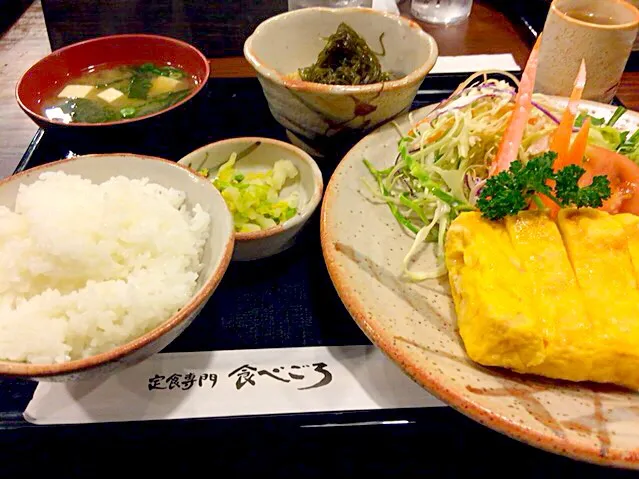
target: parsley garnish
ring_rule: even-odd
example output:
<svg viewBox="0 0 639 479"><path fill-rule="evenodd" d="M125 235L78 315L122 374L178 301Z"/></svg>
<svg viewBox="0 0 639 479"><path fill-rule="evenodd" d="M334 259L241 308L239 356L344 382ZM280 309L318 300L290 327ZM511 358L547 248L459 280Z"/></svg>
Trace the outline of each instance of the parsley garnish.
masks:
<svg viewBox="0 0 639 479"><path fill-rule="evenodd" d="M554 176L556 182L555 187L555 195L559 201L558 204L563 207L572 205L578 207L590 207L597 208L602 206L604 200L610 197L611 193L609 181L605 175L595 176L589 186L583 187L578 187L578 181L586 171L578 165L568 165L557 172Z"/></svg>
<svg viewBox="0 0 639 479"><path fill-rule="evenodd" d="M492 220L497 220L509 215L514 215L527 208L531 201L535 201L539 206L540 202L538 195L543 194L561 207L575 206L596 208L602 206L604 200L610 197L611 193L609 181L606 176L595 176L590 185L581 187L577 184L579 180L586 171L578 165L569 165L554 173L552 166L557 155L553 152L546 152L530 159L525 165L520 161L514 161L508 171L503 171L487 180L478 200L477 205L483 216ZM554 188L549 185L554 181Z"/></svg>

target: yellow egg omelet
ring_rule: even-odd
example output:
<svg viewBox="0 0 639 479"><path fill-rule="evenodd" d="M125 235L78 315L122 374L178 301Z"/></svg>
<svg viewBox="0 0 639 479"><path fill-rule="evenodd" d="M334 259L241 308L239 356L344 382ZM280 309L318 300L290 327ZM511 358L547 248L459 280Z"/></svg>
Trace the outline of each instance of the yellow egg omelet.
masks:
<svg viewBox="0 0 639 479"><path fill-rule="evenodd" d="M564 380L614 383L639 390L639 218L631 215L612 215L593 209L561 210L556 222L541 212L526 211L500 221L489 221L476 212L462 213L451 225L447 234L446 260L460 334L470 358L483 365L504 367L523 373L531 373Z"/></svg>

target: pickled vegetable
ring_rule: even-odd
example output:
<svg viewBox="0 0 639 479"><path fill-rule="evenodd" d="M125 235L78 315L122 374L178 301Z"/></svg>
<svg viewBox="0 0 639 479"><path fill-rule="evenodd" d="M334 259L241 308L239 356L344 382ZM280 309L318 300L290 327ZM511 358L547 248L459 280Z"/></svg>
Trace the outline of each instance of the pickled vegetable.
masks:
<svg viewBox="0 0 639 479"><path fill-rule="evenodd" d="M234 152L227 162L220 167L215 177L210 180L221 193L233 215L235 231L244 233L268 229L276 226L295 216L298 210L299 195L296 191L285 197L281 197L281 193L288 181L298 178L299 172L291 160L277 160L272 169L261 172L240 172L235 166L239 156ZM203 176L210 178L210 171L204 167L197 172Z"/></svg>

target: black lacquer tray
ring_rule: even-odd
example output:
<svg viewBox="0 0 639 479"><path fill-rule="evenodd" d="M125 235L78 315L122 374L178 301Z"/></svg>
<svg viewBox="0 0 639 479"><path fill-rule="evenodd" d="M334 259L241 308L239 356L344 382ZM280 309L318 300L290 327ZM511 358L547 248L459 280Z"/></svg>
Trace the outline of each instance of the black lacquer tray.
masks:
<svg viewBox="0 0 639 479"><path fill-rule="evenodd" d="M274 473L289 476L314 476L332 472L343 478L359 473L398 477L416 473L433 477L513 475L520 477L555 477L585 474L589 477L609 477L626 474L577 462L534 449L485 428L449 408L409 409L326 413L65 426L31 426L21 416L35 388L35 382L0 379L0 477L24 477L31 471L46 468L53 472L92 477L96 470L132 474L132 468L123 469L122 457L134 456L142 474L172 471L186 473L204 470L209 474L241 475ZM250 263L232 263L216 293L197 319L166 351L190 351L368 344L367 338L359 330L339 300L324 265L319 240L319 210L292 249L275 257ZM115 129L94 133L50 129L38 131L19 164L18 171L76 154L123 152L153 155L176 160L198 147L219 139L241 136L266 136L286 140L283 128L274 121L256 78L211 79L202 94L180 111L159 122L142 123L139 128ZM424 82L412 108L417 108L445 98L467 75L432 75ZM337 151L318 161L326 182L342 155ZM122 454L110 460L111 453Z"/></svg>

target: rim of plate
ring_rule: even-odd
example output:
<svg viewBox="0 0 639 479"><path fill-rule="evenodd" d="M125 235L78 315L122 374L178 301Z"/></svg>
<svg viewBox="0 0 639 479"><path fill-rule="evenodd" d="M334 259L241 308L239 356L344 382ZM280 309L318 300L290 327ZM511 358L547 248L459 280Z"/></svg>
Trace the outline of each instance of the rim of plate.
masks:
<svg viewBox="0 0 639 479"><path fill-rule="evenodd" d="M410 377L425 389L456 410L481 424L527 444L535 446L547 451L598 464L639 469L639 454L619 449L611 449L602 457L600 448L584 446L555 435L540 433L492 411L466 396L455 392L441 382L433 371L420 368L398 347L393 344L393 337L384 330L374 316L365 314L366 309L355 289L349 286L349 278L341 273L339 265L341 261L334 247L335 240L332 236L329 224L330 211L336 196L336 184L341 172L351 163L350 158L366 143L386 125L382 125L353 146L339 163L326 187L321 211L320 230L322 250L329 275L342 302L359 327L382 352L394 362ZM580 107L594 107L612 112L615 106L589 101L580 101ZM546 96L554 102L566 104L567 98L552 96ZM628 110L625 114L630 114L639 126L639 112ZM431 109L437 104L430 104L416 110L410 113Z"/></svg>
<svg viewBox="0 0 639 479"><path fill-rule="evenodd" d="M164 321L146 333L110 350L84 358L72 360L61 363L29 363L0 360L0 375L10 377L44 378L74 373L95 368L103 364L115 362L153 342L185 321L218 286L230 263L235 240L229 212L227 219L231 233L227 239L220 253L217 266L203 284L179 310ZM25 176L40 172L49 170L59 165L90 158L103 158L109 162L109 158L126 156L153 162L162 162L187 173L196 181L200 181L193 172L184 166L172 161L153 156L128 153L106 153L81 155L41 165L21 172L0 181L0 186L10 182L18 181ZM218 191L211 185L215 195L219 195L219 200L225 202Z"/></svg>

